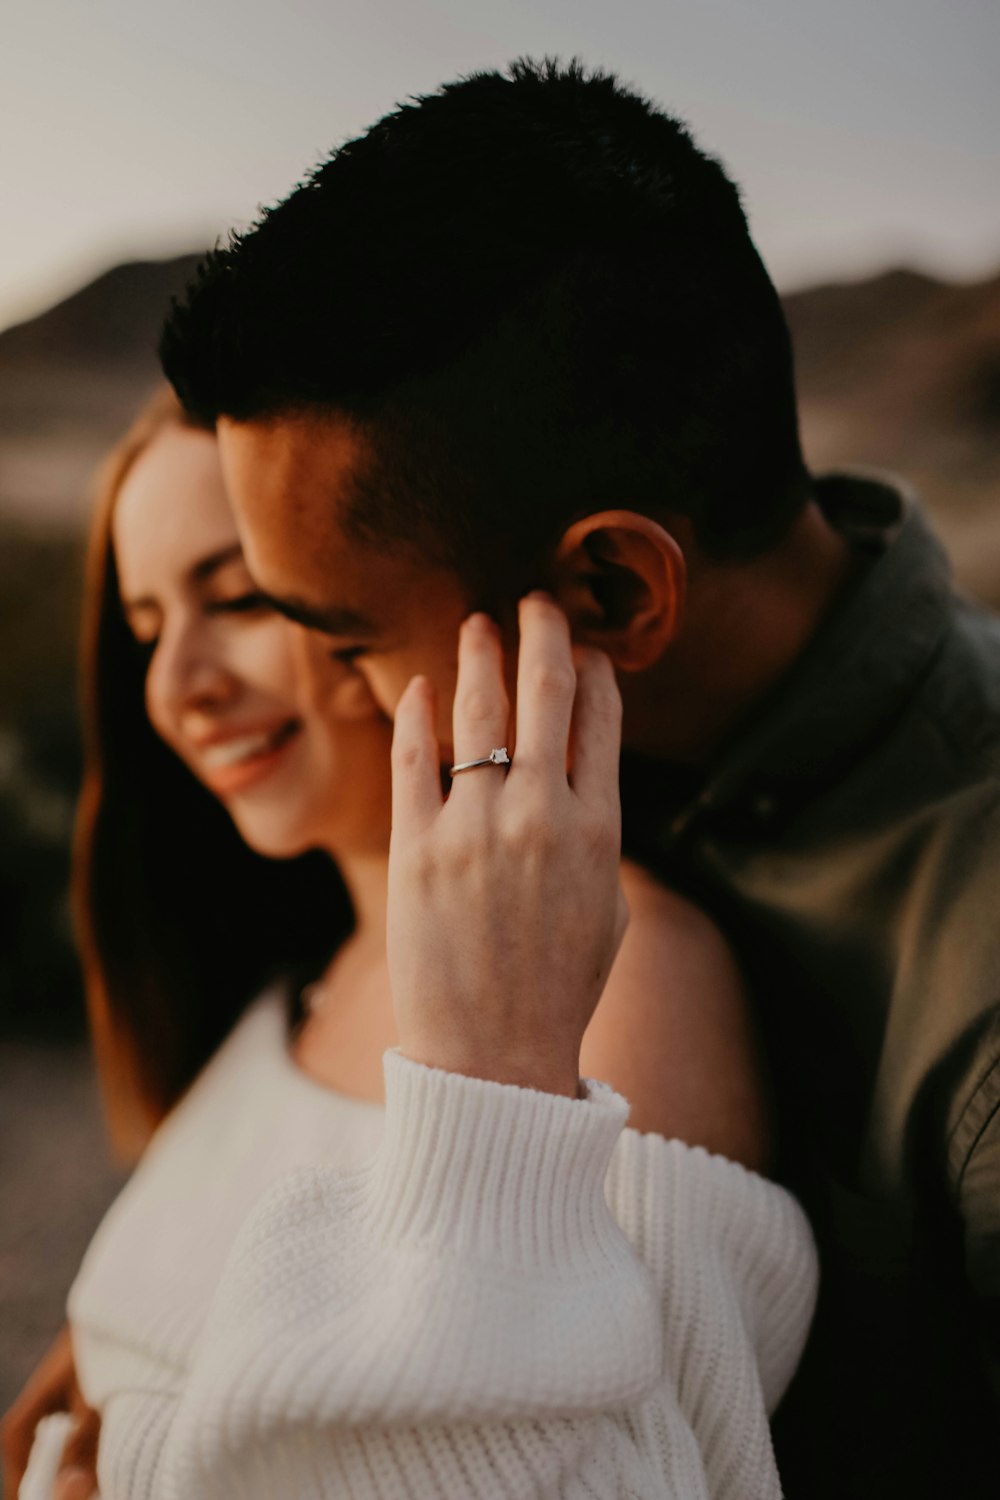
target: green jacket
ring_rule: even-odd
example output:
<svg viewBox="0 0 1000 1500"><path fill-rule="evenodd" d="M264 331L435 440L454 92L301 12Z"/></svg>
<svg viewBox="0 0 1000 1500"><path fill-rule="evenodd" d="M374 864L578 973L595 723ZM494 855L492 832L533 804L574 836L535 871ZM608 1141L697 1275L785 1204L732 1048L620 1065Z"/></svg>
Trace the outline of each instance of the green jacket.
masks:
<svg viewBox="0 0 1000 1500"><path fill-rule="evenodd" d="M713 912L734 943L752 984L773 1076L779 1131L779 1173L799 1194L814 1221L823 1274L819 1309L806 1358L775 1425L779 1462L791 1500L974 1496L1000 1493L1000 961L1000 623L955 595L943 554L915 503L876 479L836 475L818 481L819 502L865 560L859 575L786 680L698 788L683 788L664 766L623 758L625 847Z"/></svg>

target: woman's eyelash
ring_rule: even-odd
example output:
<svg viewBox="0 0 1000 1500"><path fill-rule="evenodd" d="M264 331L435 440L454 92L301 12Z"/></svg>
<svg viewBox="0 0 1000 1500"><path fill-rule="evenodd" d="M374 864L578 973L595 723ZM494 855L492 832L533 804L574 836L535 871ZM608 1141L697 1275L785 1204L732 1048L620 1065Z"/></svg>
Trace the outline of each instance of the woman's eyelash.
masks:
<svg viewBox="0 0 1000 1500"><path fill-rule="evenodd" d="M243 613L267 607L267 602L262 594L256 592L250 592L230 599L217 601L207 606L208 611L215 614L224 613Z"/></svg>
<svg viewBox="0 0 1000 1500"><path fill-rule="evenodd" d="M332 648L329 653L332 660L349 665L365 653L366 647L357 645L343 648Z"/></svg>
<svg viewBox="0 0 1000 1500"><path fill-rule="evenodd" d="M205 613L217 615L249 613L269 608L269 602L259 592L251 591L230 599L217 600L204 605ZM132 639L134 648L144 661L149 661L158 644L159 636L141 639L133 634Z"/></svg>

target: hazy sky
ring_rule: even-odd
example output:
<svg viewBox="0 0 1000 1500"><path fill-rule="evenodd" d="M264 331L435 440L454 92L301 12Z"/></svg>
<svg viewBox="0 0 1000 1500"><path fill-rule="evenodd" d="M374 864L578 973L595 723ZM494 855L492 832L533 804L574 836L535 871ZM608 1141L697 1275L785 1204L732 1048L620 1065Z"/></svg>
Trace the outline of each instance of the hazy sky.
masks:
<svg viewBox="0 0 1000 1500"><path fill-rule="evenodd" d="M0 10L0 327L40 309L117 260L199 247L282 194L314 161L403 98L460 73L545 51L613 67L686 119L742 184L757 243L784 288L826 276L860 274L902 260L959 276L980 275L1000 264L1000 0L351 0L3 0Z"/></svg>

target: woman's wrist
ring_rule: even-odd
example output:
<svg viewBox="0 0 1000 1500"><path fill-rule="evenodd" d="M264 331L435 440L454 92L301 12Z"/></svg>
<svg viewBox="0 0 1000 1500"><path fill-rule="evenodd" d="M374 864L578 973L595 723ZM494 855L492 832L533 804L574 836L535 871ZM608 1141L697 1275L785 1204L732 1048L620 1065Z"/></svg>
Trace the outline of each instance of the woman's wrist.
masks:
<svg viewBox="0 0 1000 1500"><path fill-rule="evenodd" d="M525 1045L515 1048L477 1045L464 1035L446 1039L423 1037L400 1038L399 1052L402 1056L425 1067L463 1075L469 1078L576 1099L580 1097L579 1047L548 1051L542 1046Z"/></svg>

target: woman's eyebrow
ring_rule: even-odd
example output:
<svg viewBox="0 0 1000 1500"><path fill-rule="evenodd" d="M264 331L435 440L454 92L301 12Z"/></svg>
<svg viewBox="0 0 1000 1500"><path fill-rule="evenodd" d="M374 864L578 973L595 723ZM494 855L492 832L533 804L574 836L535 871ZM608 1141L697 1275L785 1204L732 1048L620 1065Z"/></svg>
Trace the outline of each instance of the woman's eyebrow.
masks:
<svg viewBox="0 0 1000 1500"><path fill-rule="evenodd" d="M202 582L206 580L215 572L230 561L237 559L242 560L242 549L238 541L205 557L192 567L191 576L194 581Z"/></svg>
<svg viewBox="0 0 1000 1500"><path fill-rule="evenodd" d="M196 582L203 582L228 563L235 560L242 560L242 549L239 542L222 548L198 561L190 568L189 577ZM136 610L159 607L157 599L149 594L133 599L122 599L122 609L126 614Z"/></svg>

